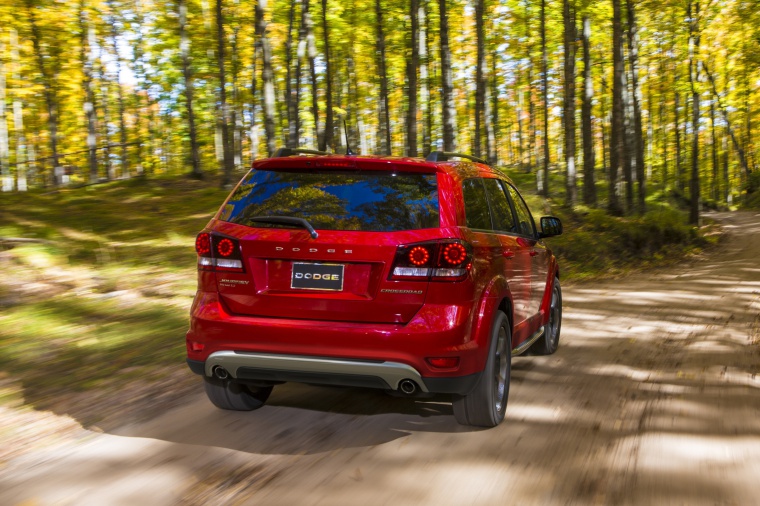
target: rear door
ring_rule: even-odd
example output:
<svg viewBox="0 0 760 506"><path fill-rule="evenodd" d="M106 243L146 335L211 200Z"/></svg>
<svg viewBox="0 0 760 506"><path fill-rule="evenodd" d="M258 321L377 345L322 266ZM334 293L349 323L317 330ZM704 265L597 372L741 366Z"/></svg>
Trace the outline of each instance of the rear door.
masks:
<svg viewBox="0 0 760 506"><path fill-rule="evenodd" d="M428 281L389 281L389 273L399 245L437 238L440 234L437 181L436 173L410 173L390 171L313 169L305 167L299 170L254 170L239 186L222 209L215 231L238 240L244 260L245 273L217 273L217 285L221 300L230 312L242 315L334 321L404 323L410 320L424 303ZM316 230L316 238L303 226L278 222L281 217L305 220Z"/></svg>

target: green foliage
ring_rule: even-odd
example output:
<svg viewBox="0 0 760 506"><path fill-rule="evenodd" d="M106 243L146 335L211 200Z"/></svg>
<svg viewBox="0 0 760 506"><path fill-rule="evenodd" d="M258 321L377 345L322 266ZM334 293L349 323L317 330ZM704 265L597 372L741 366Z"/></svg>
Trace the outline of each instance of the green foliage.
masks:
<svg viewBox="0 0 760 506"><path fill-rule="evenodd" d="M558 256L565 276L572 278L583 278L622 274L631 270L669 264L682 260L686 254L708 245L710 241L699 229L686 225L686 217L682 212L663 206L640 217L619 218L611 216L600 210L590 210L584 213L570 213L559 211L558 216L562 217L565 231L564 235L547 240Z"/></svg>

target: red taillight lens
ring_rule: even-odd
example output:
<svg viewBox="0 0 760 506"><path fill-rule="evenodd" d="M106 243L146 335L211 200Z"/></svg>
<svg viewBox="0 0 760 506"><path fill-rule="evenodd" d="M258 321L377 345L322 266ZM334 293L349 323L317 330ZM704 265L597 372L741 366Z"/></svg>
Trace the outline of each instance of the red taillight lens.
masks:
<svg viewBox="0 0 760 506"><path fill-rule="evenodd" d="M212 270L234 272L244 272L242 257L239 242L233 238L221 237L205 232L198 235L196 239L196 250L198 254L198 268L202 270Z"/></svg>
<svg viewBox="0 0 760 506"><path fill-rule="evenodd" d="M430 254L427 248L422 246L416 246L409 251L408 258L410 263L417 267L425 265L430 259Z"/></svg>
<svg viewBox="0 0 760 506"><path fill-rule="evenodd" d="M210 234L206 233L202 233L197 236L195 246L197 254L202 256L203 255L209 254L211 249Z"/></svg>
<svg viewBox="0 0 760 506"><path fill-rule="evenodd" d="M415 280L456 281L465 279L471 268L471 249L468 244L457 240L440 241L401 246L398 247L389 279L394 280Z"/></svg>
<svg viewBox="0 0 760 506"><path fill-rule="evenodd" d="M223 257L229 257L234 251L234 245L232 241L227 238L222 238L217 244L217 250L219 254Z"/></svg>
<svg viewBox="0 0 760 506"><path fill-rule="evenodd" d="M463 263L467 256L467 252L465 248L462 244L458 243L450 243L445 245L443 249L443 260L450 266L457 266Z"/></svg>

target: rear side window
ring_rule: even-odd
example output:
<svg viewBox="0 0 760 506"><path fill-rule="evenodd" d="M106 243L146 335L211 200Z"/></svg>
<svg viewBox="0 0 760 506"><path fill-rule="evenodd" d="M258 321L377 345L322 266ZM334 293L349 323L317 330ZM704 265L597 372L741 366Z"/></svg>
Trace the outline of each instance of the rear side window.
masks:
<svg viewBox="0 0 760 506"><path fill-rule="evenodd" d="M285 226L251 222L250 218L266 216L284 216L307 219L314 228L331 230L380 231L398 231L440 227L437 181L436 174L373 172L350 172L328 171L321 172L275 171L252 171L231 197L221 214L220 218L225 221L256 227Z"/></svg>
<svg viewBox="0 0 760 506"><path fill-rule="evenodd" d="M513 232L515 229L515 220L509 203L499 180L495 179L484 179L484 183L489 198L492 215L492 219L494 223L494 230L504 232Z"/></svg>
<svg viewBox="0 0 760 506"><path fill-rule="evenodd" d="M491 230L492 226L490 213L485 188L481 179L469 179L462 182L462 189L465 207L466 224L469 228L479 230Z"/></svg>

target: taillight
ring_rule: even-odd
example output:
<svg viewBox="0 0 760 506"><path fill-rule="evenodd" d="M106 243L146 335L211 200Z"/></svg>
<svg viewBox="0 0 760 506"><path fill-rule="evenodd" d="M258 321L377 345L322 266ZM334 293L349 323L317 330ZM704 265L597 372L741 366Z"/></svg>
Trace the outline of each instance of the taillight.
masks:
<svg viewBox="0 0 760 506"><path fill-rule="evenodd" d="M465 279L472 267L472 256L469 244L456 240L443 240L445 241L428 242L402 246L398 246L389 280L423 280L446 281L457 281Z"/></svg>
<svg viewBox="0 0 760 506"><path fill-rule="evenodd" d="M198 268L202 270L212 270L232 272L244 272L242 257L239 242L233 238L223 237L204 232L199 234L196 239L196 251L198 255Z"/></svg>

